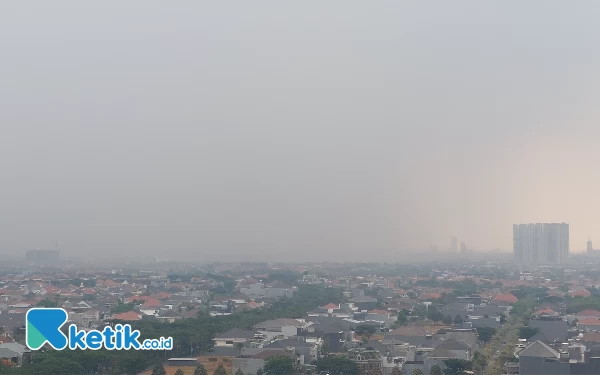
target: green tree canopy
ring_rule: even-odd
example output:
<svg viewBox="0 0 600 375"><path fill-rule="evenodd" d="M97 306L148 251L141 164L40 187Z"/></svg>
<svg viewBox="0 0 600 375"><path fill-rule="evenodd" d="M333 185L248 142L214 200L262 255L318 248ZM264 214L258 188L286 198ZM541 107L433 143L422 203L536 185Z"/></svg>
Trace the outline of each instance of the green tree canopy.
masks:
<svg viewBox="0 0 600 375"><path fill-rule="evenodd" d="M454 359L450 359L444 360L444 364L447 368L443 370L444 375L463 375L466 370L471 370L473 364L469 361L461 359Z"/></svg>
<svg viewBox="0 0 600 375"><path fill-rule="evenodd" d="M182 369L177 369L174 375L184 375L184 373Z"/></svg>
<svg viewBox="0 0 600 375"><path fill-rule="evenodd" d="M433 365L430 370L430 371L429 375L443 375L441 368L439 365Z"/></svg>
<svg viewBox="0 0 600 375"><path fill-rule="evenodd" d="M166 371L163 366L162 364L156 364L153 368L151 375L166 375Z"/></svg>
<svg viewBox="0 0 600 375"><path fill-rule="evenodd" d="M429 319L435 323L436 323L443 320L444 319L444 315L436 308L430 306L427 316Z"/></svg>
<svg viewBox="0 0 600 375"><path fill-rule="evenodd" d="M194 371L194 375L208 375L207 372L207 371L203 365L202 364L198 364L195 369Z"/></svg>
<svg viewBox="0 0 600 375"><path fill-rule="evenodd" d="M214 375L227 375L227 371L226 370L221 363L215 370L213 374Z"/></svg>
<svg viewBox="0 0 600 375"><path fill-rule="evenodd" d="M286 375L294 373L294 362L291 358L283 356L276 356L268 359L264 366L264 371L269 375Z"/></svg>
<svg viewBox="0 0 600 375"><path fill-rule="evenodd" d="M455 325L461 325L465 322L460 314L457 314L454 319L453 322Z"/></svg>
<svg viewBox="0 0 600 375"><path fill-rule="evenodd" d="M406 326L408 323L408 318L407 314L403 311L401 310L398 314L397 320L397 324L398 324L402 326Z"/></svg>
<svg viewBox="0 0 600 375"><path fill-rule="evenodd" d="M316 361L316 367L318 372L326 371L333 375L360 375L360 370L357 364L351 360L345 357L327 356L329 357L322 358Z"/></svg>
<svg viewBox="0 0 600 375"><path fill-rule="evenodd" d="M372 325L360 324L362 325L358 325L355 329L356 334L367 338L367 339L371 337L376 331L376 327Z"/></svg>
<svg viewBox="0 0 600 375"><path fill-rule="evenodd" d="M50 308L54 308L57 307L57 303L54 301L47 299L43 299L36 304L36 307Z"/></svg>
<svg viewBox="0 0 600 375"><path fill-rule="evenodd" d="M490 341L495 334L496 333L496 329L489 327L480 327L476 329L480 341L481 341L485 343L491 342Z"/></svg>

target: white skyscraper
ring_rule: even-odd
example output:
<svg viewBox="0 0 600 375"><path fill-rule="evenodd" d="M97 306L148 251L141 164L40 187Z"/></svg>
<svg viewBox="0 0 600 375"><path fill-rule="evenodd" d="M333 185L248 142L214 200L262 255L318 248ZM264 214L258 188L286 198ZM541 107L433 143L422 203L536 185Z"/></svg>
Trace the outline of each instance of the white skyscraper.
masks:
<svg viewBox="0 0 600 375"><path fill-rule="evenodd" d="M535 224L514 224L513 229L514 253L515 260L525 263L543 264L546 263L560 263L566 261L569 255L569 225L565 223L537 223Z"/></svg>

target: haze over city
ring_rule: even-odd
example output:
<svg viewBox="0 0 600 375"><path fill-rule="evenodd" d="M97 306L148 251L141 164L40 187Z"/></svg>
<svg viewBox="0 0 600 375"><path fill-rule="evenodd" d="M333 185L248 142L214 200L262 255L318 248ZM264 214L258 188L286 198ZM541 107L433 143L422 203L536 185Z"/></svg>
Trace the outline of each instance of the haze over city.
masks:
<svg viewBox="0 0 600 375"><path fill-rule="evenodd" d="M591 2L457 2L432 4L417 2L241 2L236 4L181 2L165 7L158 1L101 2L53 1L32 6L21 1L0 4L0 177L0 251L4 254L59 245L62 255L145 255L217 260L396 260L409 250L426 249L434 243L443 251L454 235L474 250L512 249L513 223L569 222L571 252L582 251L589 236L600 240L598 183L600 78L595 74L600 63L600 3Z"/></svg>

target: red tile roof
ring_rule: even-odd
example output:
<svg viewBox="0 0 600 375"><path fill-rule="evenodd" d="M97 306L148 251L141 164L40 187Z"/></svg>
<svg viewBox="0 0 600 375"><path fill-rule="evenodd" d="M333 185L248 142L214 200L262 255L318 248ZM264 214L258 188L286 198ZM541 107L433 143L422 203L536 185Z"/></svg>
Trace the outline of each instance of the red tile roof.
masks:
<svg viewBox="0 0 600 375"><path fill-rule="evenodd" d="M508 303L513 304L511 303L516 303L518 300L518 298L514 296L514 295L510 293L505 293L507 294L502 294L498 295L493 299L498 302Z"/></svg>
<svg viewBox="0 0 600 375"><path fill-rule="evenodd" d="M137 312L133 311L128 311L130 312L126 312L114 315L113 318L114 319L128 321L133 321L140 320L141 318L139 314Z"/></svg>
<svg viewBox="0 0 600 375"><path fill-rule="evenodd" d="M584 316L596 317L600 317L600 311L592 309L586 309L576 314L576 316L581 316L586 317Z"/></svg>
<svg viewBox="0 0 600 375"><path fill-rule="evenodd" d="M573 297L590 297L591 295L591 294L588 290L582 289L568 293Z"/></svg>
<svg viewBox="0 0 600 375"><path fill-rule="evenodd" d="M552 315L556 314L555 311L549 308L544 308L546 309L541 309L535 312L535 315Z"/></svg>

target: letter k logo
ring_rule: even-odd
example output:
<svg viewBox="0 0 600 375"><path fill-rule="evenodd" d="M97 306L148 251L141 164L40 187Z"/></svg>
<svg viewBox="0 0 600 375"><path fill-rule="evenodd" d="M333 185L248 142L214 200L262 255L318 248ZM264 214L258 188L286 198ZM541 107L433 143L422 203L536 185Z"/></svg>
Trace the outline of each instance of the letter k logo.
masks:
<svg viewBox="0 0 600 375"><path fill-rule="evenodd" d="M68 338L60 329L66 322L68 318L68 314L64 309L58 308L31 308L26 315L26 345L32 350L37 350L47 343L56 350L61 350L67 347L68 342Z"/></svg>

